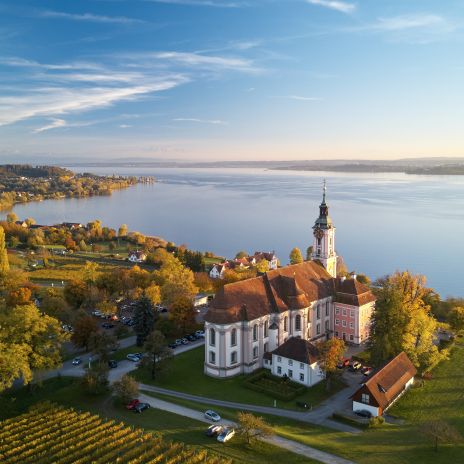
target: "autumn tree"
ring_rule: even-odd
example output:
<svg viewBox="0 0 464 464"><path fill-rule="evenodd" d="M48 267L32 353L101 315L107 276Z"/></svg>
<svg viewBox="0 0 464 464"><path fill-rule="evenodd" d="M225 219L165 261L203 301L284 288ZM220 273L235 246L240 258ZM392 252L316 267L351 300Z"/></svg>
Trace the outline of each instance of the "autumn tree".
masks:
<svg viewBox="0 0 464 464"><path fill-rule="evenodd" d="M7 214L6 218L7 222L11 224L16 222L20 220L19 219L15 212L11 212Z"/></svg>
<svg viewBox="0 0 464 464"><path fill-rule="evenodd" d="M181 329L182 333L186 333L194 327L195 323L195 314L193 302L190 298L185 297L181 296L176 299L170 306L169 311L169 317L175 324L175 325Z"/></svg>
<svg viewBox="0 0 464 464"><path fill-rule="evenodd" d="M96 331L92 333L89 338L89 348L94 354L98 356L98 362L106 365L110 358L110 352L116 350L117 346L117 339L113 336L105 332Z"/></svg>
<svg viewBox="0 0 464 464"><path fill-rule="evenodd" d="M99 302L96 306L96 308L102 313L108 316L116 315L117 311L117 307L115 303L107 300L103 300L105 301Z"/></svg>
<svg viewBox="0 0 464 464"><path fill-rule="evenodd" d="M254 440L262 438L267 437L273 434L272 427L261 417L256 416L251 413L247 412L238 412L238 418L239 432L245 439L248 445Z"/></svg>
<svg viewBox="0 0 464 464"><path fill-rule="evenodd" d="M126 404L138 396L139 390L139 386L138 382L134 380L134 378L129 375L125 374L121 378L120 380L113 382L112 389L115 396L122 404Z"/></svg>
<svg viewBox="0 0 464 464"><path fill-rule="evenodd" d="M438 419L426 422L421 426L421 431L425 436L431 440L434 445L435 452L438 452L439 443L448 444L455 444L459 442L462 438L458 430L446 422Z"/></svg>
<svg viewBox="0 0 464 464"><path fill-rule="evenodd" d="M213 284L212 280L206 272L196 272L198 273L194 273L194 283L200 292L211 292L213 288Z"/></svg>
<svg viewBox="0 0 464 464"><path fill-rule="evenodd" d="M266 259L262 259L255 265L257 272L262 273L264 273L268 271L269 269L269 263Z"/></svg>
<svg viewBox="0 0 464 464"><path fill-rule="evenodd" d="M239 259L244 258L248 256L248 252L247 252L243 250L238 252L237 252L235 256L235 259Z"/></svg>
<svg viewBox="0 0 464 464"><path fill-rule="evenodd" d="M81 380L81 385L84 391L89 394L94 395L98 395L103 393L107 391L109 384L108 375L109 371L108 366L102 363L97 363L89 369L87 369L84 375Z"/></svg>
<svg viewBox="0 0 464 464"><path fill-rule="evenodd" d="M306 259L307 261L311 261L313 252L313 246L308 246L306 250Z"/></svg>
<svg viewBox="0 0 464 464"><path fill-rule="evenodd" d="M143 346L148 336L153 330L155 323L159 316L157 312L154 309L152 302L147 297L143 297L137 301L134 309L134 313L133 317L134 325L133 327L136 334L136 342L137 346Z"/></svg>
<svg viewBox="0 0 464 464"><path fill-rule="evenodd" d="M144 358L144 364L150 368L151 373L151 377L154 381L156 374L165 368L168 360L172 355L172 352L170 348L166 346L166 340L163 334L157 330L153 330L147 337L145 341L144 348L145 352L151 356Z"/></svg>
<svg viewBox="0 0 464 464"><path fill-rule="evenodd" d="M69 305L74 308L79 308L83 304L86 299L87 292L87 288L85 282L81 280L72 280L67 282L64 288L64 297Z"/></svg>
<svg viewBox="0 0 464 464"><path fill-rule="evenodd" d="M99 332L96 320L92 317L87 315L77 319L74 325L74 330L71 336L71 340L75 346L85 348L88 352L91 339L93 335Z"/></svg>
<svg viewBox="0 0 464 464"><path fill-rule="evenodd" d="M300 249L296 247L291 250L289 258L290 258L290 264L298 264L303 262L303 257Z"/></svg>
<svg viewBox="0 0 464 464"><path fill-rule="evenodd" d="M413 275L408 272L397 272L379 280L374 290L377 298L371 321L371 332L369 342L369 347L372 361L376 364L380 364L404 351L415 365L425 370L446 356L447 350L439 352L437 346L433 343L438 322L430 315L430 307L426 305L423 298L429 290L424 286L425 280L424 276Z"/></svg>
<svg viewBox="0 0 464 464"><path fill-rule="evenodd" d="M32 293L30 288L26 287L21 287L11 290L6 297L6 305L9 307L14 307L18 305L30 304L31 300Z"/></svg>
<svg viewBox="0 0 464 464"><path fill-rule="evenodd" d="M90 261L86 261L83 271L83 278L84 282L88 285L91 285L95 283L97 279L98 273L98 264L95 262Z"/></svg>
<svg viewBox="0 0 464 464"><path fill-rule="evenodd" d="M156 305L160 303L161 299L161 290L159 286L155 284L150 285L144 289L143 293L145 297L149 299L153 305Z"/></svg>
<svg viewBox="0 0 464 464"><path fill-rule="evenodd" d="M338 371L337 366L338 361L343 357L346 349L344 341L335 337L333 337L326 341L323 341L317 344L317 348L319 352L319 366L324 371L326 380L326 389L330 391L332 378L335 376Z"/></svg>
<svg viewBox="0 0 464 464"><path fill-rule="evenodd" d="M448 321L453 329L457 331L461 331L464 330L464 307L459 307L459 306L451 309L448 316Z"/></svg>
<svg viewBox="0 0 464 464"><path fill-rule="evenodd" d="M7 252L5 244L5 235L3 227L0 226L0 277L4 276L8 273L9 269L9 264Z"/></svg>

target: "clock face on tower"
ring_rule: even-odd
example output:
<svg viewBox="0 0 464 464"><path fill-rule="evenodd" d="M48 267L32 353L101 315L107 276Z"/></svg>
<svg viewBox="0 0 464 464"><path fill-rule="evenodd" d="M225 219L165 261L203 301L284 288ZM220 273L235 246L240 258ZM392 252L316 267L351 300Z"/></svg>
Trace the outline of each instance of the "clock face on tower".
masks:
<svg viewBox="0 0 464 464"><path fill-rule="evenodd" d="M324 237L324 233L323 231L320 227L316 227L314 230L314 236L318 239L322 239L323 235Z"/></svg>

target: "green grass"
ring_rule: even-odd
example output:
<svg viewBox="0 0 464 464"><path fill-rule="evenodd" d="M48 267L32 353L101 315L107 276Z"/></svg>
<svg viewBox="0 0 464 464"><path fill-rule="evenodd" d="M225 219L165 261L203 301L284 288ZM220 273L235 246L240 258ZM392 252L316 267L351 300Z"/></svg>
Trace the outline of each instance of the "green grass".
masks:
<svg viewBox="0 0 464 464"><path fill-rule="evenodd" d="M266 394L248 389L242 384L247 376L242 375L227 379L216 379L203 374L204 352L204 347L200 347L176 356L171 360L167 372L163 373L157 380L153 381L148 370L140 368L133 372L133 376L142 383L154 385L165 388L201 396L230 401L267 406L274 406L274 399ZM330 392L326 391L325 383L321 382L311 388L307 389L305 393L290 401L276 400L278 408L301 410L296 405L296 401L305 402L314 406L343 387L342 384L333 382L333 387Z"/></svg>
<svg viewBox="0 0 464 464"><path fill-rule="evenodd" d="M316 463L318 462L295 454L283 449L264 443L257 443L251 446L246 445L241 438L237 437L225 444L221 444L214 439L206 437L205 432L208 424L168 412L153 408L146 411L142 414L136 414L115 403L109 395L87 396L81 391L78 380L67 378L56 378L45 381L41 388L37 388L32 392L25 388L3 396L3 400L0 404L0 419L14 416L25 412L29 406L43 400L48 400L80 410L93 412L103 417L122 421L127 424L143 428L147 431L160 433L166 440L179 441L195 446L203 448L227 458L232 458L234 463L243 464L252 462L258 464L279 464L283 462L290 464Z"/></svg>
<svg viewBox="0 0 464 464"><path fill-rule="evenodd" d="M140 352L140 348L135 345L133 345L128 347L117 350L115 353L111 354L111 359L113 359L117 361L121 361L126 359L126 357L129 353L133 353Z"/></svg>

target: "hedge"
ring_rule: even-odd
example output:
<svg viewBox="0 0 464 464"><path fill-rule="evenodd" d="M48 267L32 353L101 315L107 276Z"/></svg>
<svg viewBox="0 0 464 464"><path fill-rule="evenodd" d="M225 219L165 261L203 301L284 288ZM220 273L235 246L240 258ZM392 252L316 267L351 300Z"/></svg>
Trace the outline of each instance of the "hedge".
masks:
<svg viewBox="0 0 464 464"><path fill-rule="evenodd" d="M282 401L290 401L301 395L306 391L306 387L290 380L284 381L282 378L274 376L267 371L261 370L254 374L253 374L246 379L243 384L247 388L262 393L266 394L271 397Z"/></svg>

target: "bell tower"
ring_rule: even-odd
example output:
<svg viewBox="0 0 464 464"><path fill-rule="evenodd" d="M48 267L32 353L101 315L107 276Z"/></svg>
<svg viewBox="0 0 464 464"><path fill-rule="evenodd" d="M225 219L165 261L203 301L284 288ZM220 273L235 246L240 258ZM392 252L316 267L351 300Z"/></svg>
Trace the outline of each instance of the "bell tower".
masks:
<svg viewBox="0 0 464 464"><path fill-rule="evenodd" d="M327 189L326 182L324 179L323 190L323 198L319 208L320 212L313 228L313 233L314 237L312 259L320 261L331 276L336 278L337 272L337 256L335 252L335 230L328 212L328 206L326 203L326 193Z"/></svg>

